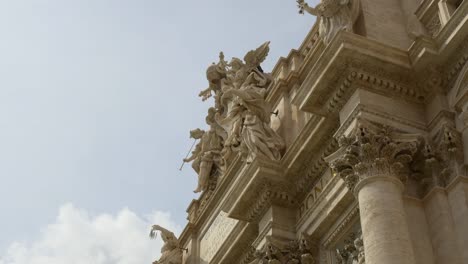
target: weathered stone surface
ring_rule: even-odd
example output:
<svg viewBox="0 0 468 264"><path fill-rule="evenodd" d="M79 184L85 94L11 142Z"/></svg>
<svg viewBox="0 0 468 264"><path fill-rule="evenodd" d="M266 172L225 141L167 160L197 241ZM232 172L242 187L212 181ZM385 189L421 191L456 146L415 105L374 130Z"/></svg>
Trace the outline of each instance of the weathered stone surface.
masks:
<svg viewBox="0 0 468 264"><path fill-rule="evenodd" d="M297 0L301 12L307 12L319 18L300 47L278 61L271 73L266 73L261 66L269 51L269 41L249 52L241 59L225 60L224 53L205 71L210 86L199 94L203 101L213 96L213 103L206 118L208 129L191 131L192 138L200 140L186 162L190 162L199 176L197 191L202 195L189 206L189 223L178 239L174 237L163 249L163 259L175 253L176 264L231 264L363 264L468 264L468 180L466 171L468 141L468 1L446 0L323 0L313 8L303 0Z"/></svg>

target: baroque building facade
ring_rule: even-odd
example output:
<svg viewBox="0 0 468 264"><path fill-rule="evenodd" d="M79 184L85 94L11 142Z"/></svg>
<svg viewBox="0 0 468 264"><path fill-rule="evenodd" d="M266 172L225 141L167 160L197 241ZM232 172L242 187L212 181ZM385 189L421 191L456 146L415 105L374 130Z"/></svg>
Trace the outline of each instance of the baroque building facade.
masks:
<svg viewBox="0 0 468 264"><path fill-rule="evenodd" d="M268 42L246 54L243 59L235 58L227 62L221 52L219 61L207 69L208 88L200 93L201 100L208 100L207 130L195 129L189 135L199 141L190 157L186 159L199 175L199 184L195 191L202 195L187 208L189 222L179 237L157 225L153 226L152 235L159 230L165 242L161 258L153 263L170 264L352 264L468 264L468 179L466 169L468 156L468 0L322 0L316 8L298 0L299 12L317 16L317 21L305 38L301 46L279 60L271 73L265 73L260 66L270 50Z"/></svg>

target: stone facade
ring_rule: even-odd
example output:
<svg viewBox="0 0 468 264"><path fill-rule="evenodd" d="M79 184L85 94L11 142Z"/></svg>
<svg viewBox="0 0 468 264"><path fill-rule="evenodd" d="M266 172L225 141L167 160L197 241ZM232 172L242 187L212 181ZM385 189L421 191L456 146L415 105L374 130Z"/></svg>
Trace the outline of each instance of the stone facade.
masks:
<svg viewBox="0 0 468 264"><path fill-rule="evenodd" d="M187 210L189 222L172 250L183 255L174 261L161 261L156 263L191 264L352 264L468 264L468 177L466 170L468 147L468 0L323 0L316 8L298 0L300 13L309 13L319 18L300 47L279 60L271 74L264 73L260 65L268 54L268 42L246 54L243 59L224 60L224 55L206 71L210 87L200 93L203 100L214 97L208 101L207 129L191 131L192 137L201 140L188 160L198 173L200 198L192 202Z"/></svg>

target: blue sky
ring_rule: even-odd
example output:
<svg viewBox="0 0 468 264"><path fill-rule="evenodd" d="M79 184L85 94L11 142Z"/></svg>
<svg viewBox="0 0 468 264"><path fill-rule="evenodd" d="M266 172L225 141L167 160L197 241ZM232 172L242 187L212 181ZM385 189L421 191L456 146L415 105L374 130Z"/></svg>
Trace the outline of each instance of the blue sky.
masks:
<svg viewBox="0 0 468 264"><path fill-rule="evenodd" d="M0 264L23 264L6 253L16 243L21 243L25 250L29 250L47 236L47 230L67 217L60 218L61 214L76 215L92 223L104 214L115 220L126 212L140 224L157 220L154 215L165 215L163 221L171 222L176 229L185 226L186 208L191 200L197 196L191 192L196 186L196 177L189 164L181 173L178 169L192 142L189 138L189 130L205 126L204 119L210 103L201 101L197 96L198 92L206 87L205 71L208 65L217 60L219 51L223 50L227 58L234 56L240 57L267 40L271 41L271 52L263 67L269 72L280 56L286 56L292 48L298 47L314 22L314 17L298 15L295 0L190 0L172 1L150 0L0 0L0 211ZM134 263L129 260L120 263Z"/></svg>

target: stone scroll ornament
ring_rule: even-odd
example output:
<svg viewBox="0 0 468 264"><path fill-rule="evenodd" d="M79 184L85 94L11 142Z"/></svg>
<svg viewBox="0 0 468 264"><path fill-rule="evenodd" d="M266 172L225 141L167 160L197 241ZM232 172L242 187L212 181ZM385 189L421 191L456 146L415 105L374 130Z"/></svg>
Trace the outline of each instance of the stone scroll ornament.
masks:
<svg viewBox="0 0 468 264"><path fill-rule="evenodd" d="M158 230L161 234L161 237L164 243L163 247L161 249L161 256L159 260L153 262L153 264L182 264L183 252L179 244L179 240L177 238L174 233L158 225L153 225L150 232L150 238L155 239L157 235Z"/></svg>
<svg viewBox="0 0 468 264"><path fill-rule="evenodd" d="M306 12L312 15L316 16L320 19L319 30L319 35L325 44L329 44L333 38L339 31L344 30L349 32L353 32L353 26L357 19L360 13L360 0L323 0L315 7L311 7L303 0L297 0L300 15Z"/></svg>
<svg viewBox="0 0 468 264"><path fill-rule="evenodd" d="M246 162L250 163L257 157L273 160L280 160L284 144L283 140L270 126L271 109L266 99L267 88L271 82L271 76L263 71L260 65L268 55L269 49L269 41L256 49L248 52L243 59L233 58L228 63L221 51L218 63L214 63L208 68L206 73L209 84L208 88L200 92L199 96L205 101L210 98L214 99L214 106L209 109L206 122L210 128L207 132L199 129L191 131L191 137L200 140L191 157L184 159L184 162L193 162L192 166L199 176L199 183L195 192L207 191L211 179L222 175L231 157L235 154L240 154Z"/></svg>

